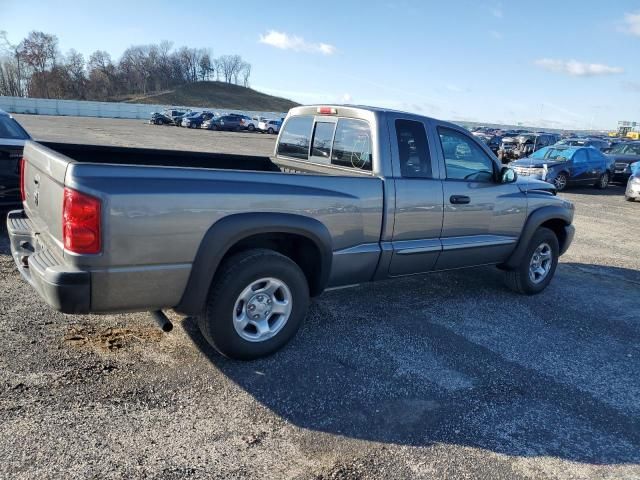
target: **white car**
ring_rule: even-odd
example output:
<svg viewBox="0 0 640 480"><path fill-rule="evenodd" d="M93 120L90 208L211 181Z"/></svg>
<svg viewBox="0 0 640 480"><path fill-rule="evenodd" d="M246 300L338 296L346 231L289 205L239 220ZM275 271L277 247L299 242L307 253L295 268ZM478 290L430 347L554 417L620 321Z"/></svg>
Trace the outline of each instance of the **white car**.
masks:
<svg viewBox="0 0 640 480"><path fill-rule="evenodd" d="M258 130L259 123L266 119L263 117L256 117L258 116L248 119L244 119L242 123L243 127L247 130L251 132Z"/></svg>
<svg viewBox="0 0 640 480"><path fill-rule="evenodd" d="M258 130L263 133L265 132L270 134L274 134L278 133L282 124L281 120L268 120L259 121L258 126Z"/></svg>

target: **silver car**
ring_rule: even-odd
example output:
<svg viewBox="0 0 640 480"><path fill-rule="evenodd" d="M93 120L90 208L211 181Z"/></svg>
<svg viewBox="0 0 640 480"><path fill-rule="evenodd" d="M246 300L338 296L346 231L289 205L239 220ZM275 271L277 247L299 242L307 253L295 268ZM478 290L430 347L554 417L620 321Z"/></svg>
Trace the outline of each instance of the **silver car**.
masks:
<svg viewBox="0 0 640 480"><path fill-rule="evenodd" d="M640 168L636 168L634 173L630 176L628 181L625 193L625 197L627 201L632 201L640 199Z"/></svg>

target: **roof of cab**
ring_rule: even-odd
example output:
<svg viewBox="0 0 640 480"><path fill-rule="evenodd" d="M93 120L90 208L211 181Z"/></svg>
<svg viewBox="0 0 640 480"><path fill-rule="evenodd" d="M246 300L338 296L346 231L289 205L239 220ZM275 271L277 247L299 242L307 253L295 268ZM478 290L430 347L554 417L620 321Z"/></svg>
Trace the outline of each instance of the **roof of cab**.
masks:
<svg viewBox="0 0 640 480"><path fill-rule="evenodd" d="M310 105L304 105L292 108L289 112L295 111L307 113L306 110L311 109L315 109L319 107L326 107L339 109L344 108L357 109L364 110L376 113L387 114L397 114L418 119L422 119L433 120L444 125L458 129L465 130L461 125L427 116L415 113L404 111L381 107L378 107L366 105L344 104L314 104Z"/></svg>

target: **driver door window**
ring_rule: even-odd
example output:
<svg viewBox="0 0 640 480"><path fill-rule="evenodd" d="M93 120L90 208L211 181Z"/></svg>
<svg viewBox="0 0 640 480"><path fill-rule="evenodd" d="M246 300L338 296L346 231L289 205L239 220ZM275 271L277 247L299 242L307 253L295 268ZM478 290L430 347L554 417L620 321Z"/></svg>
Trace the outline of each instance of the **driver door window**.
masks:
<svg viewBox="0 0 640 480"><path fill-rule="evenodd" d="M452 129L439 127L438 131L441 143L445 161L447 180L462 180L478 182L492 182L494 178L494 163L490 157L471 139L465 135Z"/></svg>

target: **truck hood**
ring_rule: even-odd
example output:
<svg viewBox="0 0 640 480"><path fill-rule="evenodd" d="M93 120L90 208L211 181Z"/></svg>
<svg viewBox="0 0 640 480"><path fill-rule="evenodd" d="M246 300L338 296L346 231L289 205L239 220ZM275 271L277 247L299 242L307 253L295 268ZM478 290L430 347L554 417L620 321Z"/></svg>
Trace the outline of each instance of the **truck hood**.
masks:
<svg viewBox="0 0 640 480"><path fill-rule="evenodd" d="M543 192L549 194L556 195L557 191L554 185L550 183L540 180L524 177L518 176L516 183L520 190L525 193L534 192Z"/></svg>

